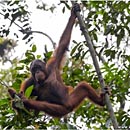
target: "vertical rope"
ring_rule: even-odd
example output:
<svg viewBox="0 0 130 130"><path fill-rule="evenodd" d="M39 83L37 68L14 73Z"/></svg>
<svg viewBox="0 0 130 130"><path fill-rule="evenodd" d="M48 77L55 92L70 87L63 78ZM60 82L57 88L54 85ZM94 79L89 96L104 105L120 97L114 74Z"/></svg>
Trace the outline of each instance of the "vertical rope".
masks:
<svg viewBox="0 0 130 130"><path fill-rule="evenodd" d="M87 29L83 20L81 16L79 11L77 12L76 13L79 23L81 30L82 31L86 41L88 45L89 49L93 62L95 68L97 73L100 84L102 88L103 91L106 86L101 72L100 69L97 59L95 51L93 47L92 42ZM114 129L117 129L118 128L118 124L116 118L114 114L113 108L110 101L109 96L107 93L105 96L105 100L108 111L110 115L110 116ZM72 5L76 3L73 1L71 1Z"/></svg>

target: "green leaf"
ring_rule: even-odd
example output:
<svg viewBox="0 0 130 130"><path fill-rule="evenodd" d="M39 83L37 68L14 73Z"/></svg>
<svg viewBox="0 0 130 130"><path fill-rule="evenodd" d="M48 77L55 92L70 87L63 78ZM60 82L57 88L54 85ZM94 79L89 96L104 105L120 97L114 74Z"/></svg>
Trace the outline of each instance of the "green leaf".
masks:
<svg viewBox="0 0 130 130"><path fill-rule="evenodd" d="M63 7L62 11L64 14L65 10L65 7Z"/></svg>
<svg viewBox="0 0 130 130"><path fill-rule="evenodd" d="M80 44L79 44L75 41L72 41L75 43L76 42L77 44L71 51L70 55L72 56L75 52Z"/></svg>
<svg viewBox="0 0 130 130"><path fill-rule="evenodd" d="M67 4L66 2L64 3L66 7L70 10L70 8L69 4Z"/></svg>
<svg viewBox="0 0 130 130"><path fill-rule="evenodd" d="M28 32L23 38L22 40L24 40L28 38L32 33L33 32Z"/></svg>
<svg viewBox="0 0 130 130"><path fill-rule="evenodd" d="M37 48L36 45L33 45L32 48L32 52L36 52Z"/></svg>
<svg viewBox="0 0 130 130"><path fill-rule="evenodd" d="M98 42L98 38L96 33L94 31L92 34L94 38L95 41Z"/></svg>
<svg viewBox="0 0 130 130"><path fill-rule="evenodd" d="M14 14L12 14L12 19L10 25L11 26L14 21L19 17L21 16L21 12L17 12Z"/></svg>
<svg viewBox="0 0 130 130"><path fill-rule="evenodd" d="M7 104L9 101L6 97L5 99L1 99L0 102L0 106Z"/></svg>
<svg viewBox="0 0 130 130"><path fill-rule="evenodd" d="M22 67L16 67L17 70L23 70L24 66L20 66Z"/></svg>
<svg viewBox="0 0 130 130"><path fill-rule="evenodd" d="M4 17L6 20L9 16L9 13L6 13Z"/></svg>
<svg viewBox="0 0 130 130"><path fill-rule="evenodd" d="M39 59L41 58L41 55L37 55L36 58Z"/></svg>
<svg viewBox="0 0 130 130"><path fill-rule="evenodd" d="M28 99L29 98L31 94L34 87L33 85L31 86L26 89L25 95Z"/></svg>
<svg viewBox="0 0 130 130"><path fill-rule="evenodd" d="M107 25L104 32L104 35L107 35L111 32L113 25Z"/></svg>
<svg viewBox="0 0 130 130"><path fill-rule="evenodd" d="M25 54L26 58L27 57L26 61L28 59L30 61L34 60L35 59L35 55L29 51L28 50Z"/></svg>

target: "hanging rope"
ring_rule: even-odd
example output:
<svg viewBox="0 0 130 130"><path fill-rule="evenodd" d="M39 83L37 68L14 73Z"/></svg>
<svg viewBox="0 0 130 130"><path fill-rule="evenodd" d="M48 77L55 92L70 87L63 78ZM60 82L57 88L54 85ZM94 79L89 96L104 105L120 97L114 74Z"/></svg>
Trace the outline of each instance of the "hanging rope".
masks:
<svg viewBox="0 0 130 130"><path fill-rule="evenodd" d="M79 11L77 12L76 13L79 23L80 27L83 34L88 45L90 52L93 62L94 65L97 73L100 84L102 88L102 91L104 91L104 89L106 86L101 72L99 66L96 56L95 50L94 50L91 39L89 35L88 31L82 18ZM112 106L110 101L109 96L107 93L105 96L105 100L108 111L110 115L111 120L113 124L114 129L117 129L118 128L118 124L115 116L114 115L113 107ZM76 3L73 1L71 1L72 5Z"/></svg>

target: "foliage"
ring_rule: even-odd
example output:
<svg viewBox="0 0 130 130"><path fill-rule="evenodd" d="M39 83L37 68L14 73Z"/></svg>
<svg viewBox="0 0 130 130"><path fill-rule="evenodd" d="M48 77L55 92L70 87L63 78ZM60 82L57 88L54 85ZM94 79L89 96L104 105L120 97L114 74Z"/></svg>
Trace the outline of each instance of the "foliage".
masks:
<svg viewBox="0 0 130 130"><path fill-rule="evenodd" d="M10 39L5 39L1 37L0 38L0 58L1 56L0 61L4 62L8 62L6 61L10 60L10 55L9 55L11 51L11 49L12 49L17 46L17 44L14 40ZM11 52L11 54L12 54L12 53Z"/></svg>
<svg viewBox="0 0 130 130"><path fill-rule="evenodd" d="M27 41L28 42L32 39L31 32L30 33L31 28L29 18L30 13L29 13L27 9L28 7L27 3L26 5L26 0L19 0L15 1L10 0L6 1L1 2L1 8L0 15L4 17L0 19L3 19L4 21L0 26L1 26L0 31L0 35L1 37L5 37L9 35L12 30L14 26L12 25L16 25L19 29L17 30L23 34L23 38L22 39ZM15 38L19 38L18 32L13 31L15 32L13 33L15 37ZM7 23L8 21L8 25Z"/></svg>
<svg viewBox="0 0 130 130"><path fill-rule="evenodd" d="M93 43L101 68L102 73L105 81L107 85L109 85L112 91L111 100L120 128L128 128L130 125L130 110L129 106L125 107L128 104L126 104L130 97L130 92L129 88L130 84L130 75L129 71L130 67L129 44L130 29L129 26L130 16L129 18L130 8L130 3L126 1L82 1L82 12L84 21L87 28L92 39ZM20 59L20 61L16 58L11 62L12 64L11 68L5 70L1 69L0 72L0 79L1 87L0 91L3 95L0 95L0 107L0 123L1 129L22 129L45 129L49 128L56 129L77 129L90 128L97 129L99 128L104 129L108 129L112 128L112 126L109 115L106 108L100 108L91 103L87 100L84 102L82 104L77 110L66 117L61 119L54 119L42 113L37 117L32 117L23 112L19 112L18 116L12 109L9 103L9 99L7 95L7 90L4 86L12 86L18 92L20 84L23 80L29 76L29 65L32 60L37 58L41 59L48 60L52 53L45 47L44 51L44 55L36 55L37 47L36 45L32 45L32 48L27 50L24 58ZM70 56L65 66L64 66L62 75L64 82L68 85L76 86L79 81L85 80L89 82L96 90L100 89L100 85L94 68L90 61L91 59L87 45L86 41L82 41L78 42L73 39L73 48L71 49ZM20 1L13 1L9 0L9 1L4 2L4 7L0 12L1 15L4 16L4 20L10 20L10 22L7 26L5 23L0 25L1 27L0 33L2 37L8 36L11 32L11 28L18 23L18 32L22 32L22 39L28 42L32 40L32 32L29 18L30 14L28 10L28 5L26 4L26 0ZM51 11L53 14L54 8L55 10L57 5L49 6L41 0L39 3L37 0L37 8L46 11ZM57 7L61 7L61 10L64 14L66 9L70 9L71 5L69 2L61 2ZM19 35L14 32L14 39L19 38L21 34ZM29 89L27 95L29 96L31 89Z"/></svg>

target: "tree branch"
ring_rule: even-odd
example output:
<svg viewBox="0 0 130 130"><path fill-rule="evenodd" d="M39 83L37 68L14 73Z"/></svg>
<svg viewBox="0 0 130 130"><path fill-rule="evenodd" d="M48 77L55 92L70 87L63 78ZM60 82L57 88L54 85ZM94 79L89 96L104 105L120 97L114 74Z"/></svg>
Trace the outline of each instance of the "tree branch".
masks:
<svg viewBox="0 0 130 130"><path fill-rule="evenodd" d="M43 32L39 31L25 31L24 29L24 33L37 33L41 34L45 36L50 40L52 44L54 49L55 49L56 45L56 44L49 35Z"/></svg>

